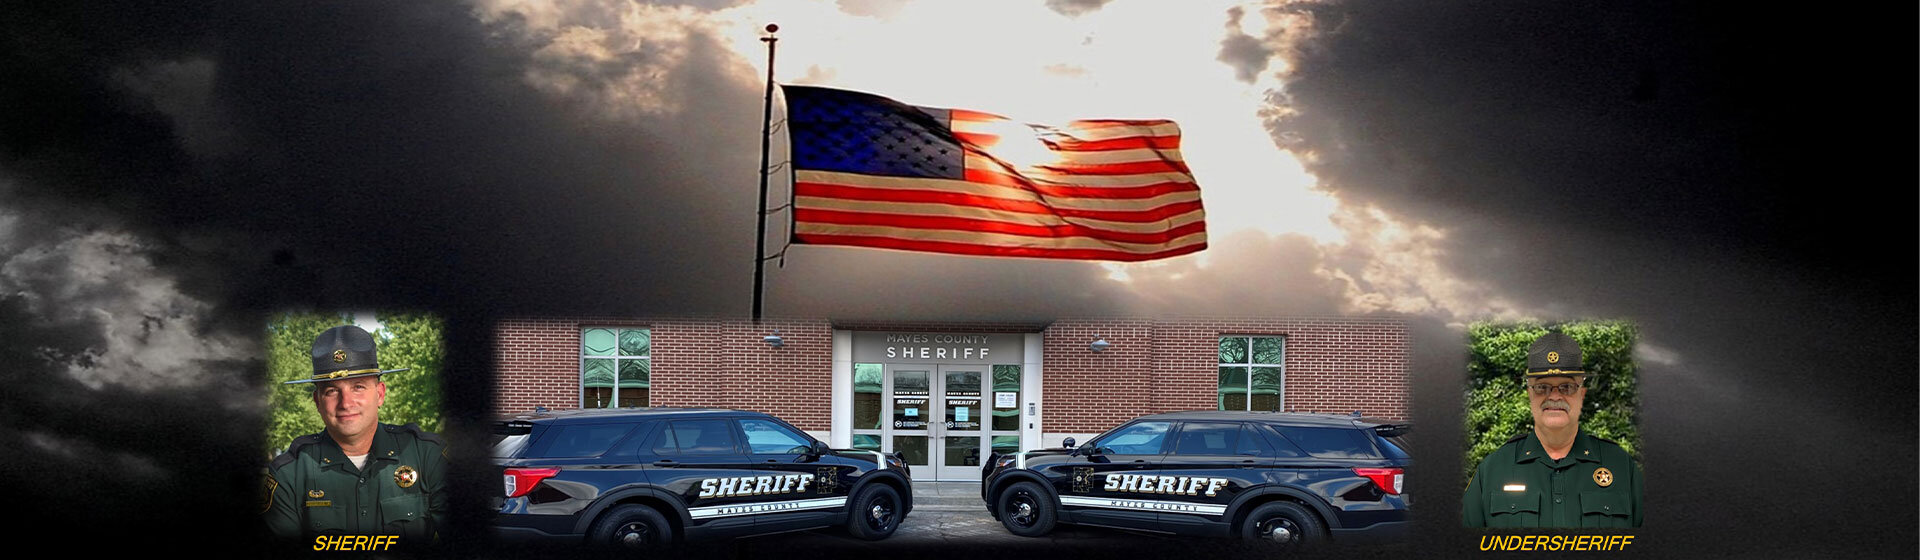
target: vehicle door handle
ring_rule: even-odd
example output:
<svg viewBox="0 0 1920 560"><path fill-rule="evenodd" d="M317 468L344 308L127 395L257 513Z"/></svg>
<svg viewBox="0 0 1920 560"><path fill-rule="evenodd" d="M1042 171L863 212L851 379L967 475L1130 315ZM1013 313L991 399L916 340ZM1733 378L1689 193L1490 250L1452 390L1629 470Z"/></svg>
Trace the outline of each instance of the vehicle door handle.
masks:
<svg viewBox="0 0 1920 560"><path fill-rule="evenodd" d="M668 459L654 461L653 465L661 467L673 467L678 465L675 461Z"/></svg>
<svg viewBox="0 0 1920 560"><path fill-rule="evenodd" d="M764 462L769 463L779 463L780 461L776 459L768 459Z"/></svg>

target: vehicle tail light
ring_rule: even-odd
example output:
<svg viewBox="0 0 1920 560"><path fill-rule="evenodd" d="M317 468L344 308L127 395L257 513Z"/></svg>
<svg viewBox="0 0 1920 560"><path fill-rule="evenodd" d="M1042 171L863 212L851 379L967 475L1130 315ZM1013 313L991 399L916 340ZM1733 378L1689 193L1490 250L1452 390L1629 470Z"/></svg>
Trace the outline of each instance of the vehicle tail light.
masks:
<svg viewBox="0 0 1920 560"><path fill-rule="evenodd" d="M507 468L504 472L504 486L506 497L510 498L523 496L530 492L542 480L556 476L560 470L556 468Z"/></svg>
<svg viewBox="0 0 1920 560"><path fill-rule="evenodd" d="M1403 493L1404 475L1404 468L1353 468L1353 472L1357 475L1370 479L1375 485L1388 494L1397 495Z"/></svg>

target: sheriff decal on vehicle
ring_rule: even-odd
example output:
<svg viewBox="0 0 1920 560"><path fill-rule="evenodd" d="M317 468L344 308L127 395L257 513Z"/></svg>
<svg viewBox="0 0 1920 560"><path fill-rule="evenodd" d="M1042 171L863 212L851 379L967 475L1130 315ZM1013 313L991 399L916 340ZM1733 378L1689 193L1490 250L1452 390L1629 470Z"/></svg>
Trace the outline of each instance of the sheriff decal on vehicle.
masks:
<svg viewBox="0 0 1920 560"><path fill-rule="evenodd" d="M699 485L700 491L697 497L704 498L749 496L790 493L802 493L814 480L814 475L808 474L747 477L711 478L702 480Z"/></svg>
<svg viewBox="0 0 1920 560"><path fill-rule="evenodd" d="M1103 490L1109 492L1130 492L1154 494L1197 495L1216 496L1217 492L1227 486L1229 482L1228 478L1123 474L1121 475L1106 475Z"/></svg>

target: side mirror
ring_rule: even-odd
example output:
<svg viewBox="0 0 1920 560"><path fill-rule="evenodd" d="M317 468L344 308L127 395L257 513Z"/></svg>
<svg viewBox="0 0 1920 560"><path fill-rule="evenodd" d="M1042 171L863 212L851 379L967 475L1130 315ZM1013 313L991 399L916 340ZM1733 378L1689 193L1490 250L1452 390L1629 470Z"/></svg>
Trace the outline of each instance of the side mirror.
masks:
<svg viewBox="0 0 1920 560"><path fill-rule="evenodd" d="M810 450L810 454L816 456L822 456L830 453L831 451L830 447L824 442L818 441L814 441Z"/></svg>
<svg viewBox="0 0 1920 560"><path fill-rule="evenodd" d="M1078 454L1088 456L1097 456L1102 454L1099 448L1095 447L1093 443L1090 442L1078 448Z"/></svg>

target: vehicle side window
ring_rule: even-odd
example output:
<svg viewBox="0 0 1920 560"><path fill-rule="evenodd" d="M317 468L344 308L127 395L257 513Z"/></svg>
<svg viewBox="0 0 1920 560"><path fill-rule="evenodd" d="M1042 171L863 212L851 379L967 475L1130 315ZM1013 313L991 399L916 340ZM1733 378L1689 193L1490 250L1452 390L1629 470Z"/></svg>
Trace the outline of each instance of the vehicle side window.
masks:
<svg viewBox="0 0 1920 560"><path fill-rule="evenodd" d="M1116 454L1161 454L1168 430L1171 426L1171 422L1140 422L1121 429L1097 441L1094 446L1103 453Z"/></svg>
<svg viewBox="0 0 1920 560"><path fill-rule="evenodd" d="M719 419L714 420L687 420L670 422L666 430L658 440L654 448L655 455L721 455L737 453L737 443L730 421Z"/></svg>
<svg viewBox="0 0 1920 560"><path fill-rule="evenodd" d="M1282 427L1278 429L1308 454L1317 458L1333 458L1337 459L1360 458L1377 458L1377 454L1365 434L1360 430L1348 428L1322 428Z"/></svg>
<svg viewBox="0 0 1920 560"><path fill-rule="evenodd" d="M749 418L738 420L746 438L752 454L796 454L810 452L812 439L781 424L769 420Z"/></svg>
<svg viewBox="0 0 1920 560"><path fill-rule="evenodd" d="M1273 448L1252 425L1242 426L1238 444L1235 453L1239 455L1269 457L1274 455Z"/></svg>
<svg viewBox="0 0 1920 560"><path fill-rule="evenodd" d="M649 439L653 432L656 425L654 422L636 422L634 430L625 441L621 443L603 456L611 458L635 458L643 453L648 449Z"/></svg>
<svg viewBox="0 0 1920 560"><path fill-rule="evenodd" d="M1265 425L1252 430L1256 434L1265 436L1265 440L1271 445L1275 458L1299 458L1307 455L1290 440L1275 431L1271 425Z"/></svg>
<svg viewBox="0 0 1920 560"><path fill-rule="evenodd" d="M589 424L585 425L569 425L547 430L544 439L548 441L538 456L544 458L575 458L600 456L631 431L633 424Z"/></svg>
<svg viewBox="0 0 1920 560"><path fill-rule="evenodd" d="M1179 455L1204 455L1221 456L1234 454L1241 429L1239 423L1207 423L1185 422L1178 434L1174 454Z"/></svg>

